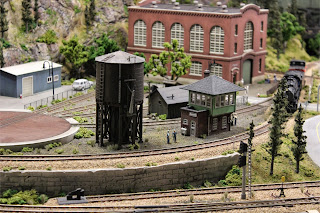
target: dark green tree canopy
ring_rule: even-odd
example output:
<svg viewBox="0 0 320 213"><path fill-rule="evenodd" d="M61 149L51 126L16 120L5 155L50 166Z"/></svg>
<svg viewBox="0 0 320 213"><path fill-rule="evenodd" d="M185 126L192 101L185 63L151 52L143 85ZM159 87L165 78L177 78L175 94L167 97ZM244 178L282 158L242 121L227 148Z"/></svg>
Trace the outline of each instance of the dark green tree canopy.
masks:
<svg viewBox="0 0 320 213"><path fill-rule="evenodd" d="M4 33L9 30L8 26L7 15L8 10L5 8L3 0L0 4L0 26L1 38L4 38Z"/></svg>
<svg viewBox="0 0 320 213"><path fill-rule="evenodd" d="M31 14L31 1L29 0L22 0L22 20L24 23L26 30L26 34L29 30L29 27L31 24L33 20Z"/></svg>

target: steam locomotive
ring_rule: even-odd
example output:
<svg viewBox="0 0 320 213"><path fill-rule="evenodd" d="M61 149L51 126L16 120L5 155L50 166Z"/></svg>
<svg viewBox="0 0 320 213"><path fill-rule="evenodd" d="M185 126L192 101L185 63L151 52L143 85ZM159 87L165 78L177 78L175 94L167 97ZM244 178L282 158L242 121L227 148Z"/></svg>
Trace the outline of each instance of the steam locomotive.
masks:
<svg viewBox="0 0 320 213"><path fill-rule="evenodd" d="M304 76L306 70L305 61L299 60L291 60L289 70L285 73L284 77L287 81L288 89L286 93L288 100L287 112L290 113L294 113L297 109L301 89L302 89L303 80Z"/></svg>

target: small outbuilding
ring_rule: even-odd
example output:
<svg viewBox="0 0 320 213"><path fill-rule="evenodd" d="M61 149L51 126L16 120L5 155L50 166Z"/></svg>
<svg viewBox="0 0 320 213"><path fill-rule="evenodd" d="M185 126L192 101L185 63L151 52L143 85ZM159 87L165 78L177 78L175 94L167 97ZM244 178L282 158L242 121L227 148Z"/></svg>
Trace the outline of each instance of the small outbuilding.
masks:
<svg viewBox="0 0 320 213"><path fill-rule="evenodd" d="M158 88L154 85L151 93L149 101L150 101L150 113L157 113L158 115L165 114L166 114L168 119L175 118L177 118L181 116L180 108L183 107L187 106L189 97L189 93L186 89L181 89L186 86L182 85L178 86L174 86L162 88Z"/></svg>
<svg viewBox="0 0 320 213"><path fill-rule="evenodd" d="M37 61L8 67L0 68L0 96L19 97L22 95L22 97L30 96L37 93L47 90L52 89L54 83L54 88L61 87L61 73L62 65L48 61Z"/></svg>
<svg viewBox="0 0 320 213"><path fill-rule="evenodd" d="M189 99L188 106L181 108L181 131L183 134L198 137L202 137L205 135L210 135L222 131L229 131L230 129L231 114L235 112L236 108L236 92L241 91L245 89L219 77L212 75L192 84L182 87L184 89L189 90Z"/></svg>

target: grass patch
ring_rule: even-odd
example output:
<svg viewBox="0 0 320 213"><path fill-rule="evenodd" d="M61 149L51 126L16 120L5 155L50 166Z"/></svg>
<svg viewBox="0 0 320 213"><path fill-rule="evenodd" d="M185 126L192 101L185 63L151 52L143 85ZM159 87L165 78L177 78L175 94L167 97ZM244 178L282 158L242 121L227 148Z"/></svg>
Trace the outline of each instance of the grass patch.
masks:
<svg viewBox="0 0 320 213"><path fill-rule="evenodd" d="M16 190L9 189L4 192L3 193L1 198L0 199L0 203L3 204L16 204L23 205L28 204L30 205L43 204L48 200L48 196L47 196L43 194L39 195L37 191L33 189L32 190L20 191L19 192Z"/></svg>
<svg viewBox="0 0 320 213"><path fill-rule="evenodd" d="M93 131L86 128L80 127L79 131L76 133L74 137L77 139L84 138L90 138L90 137L95 135L95 133Z"/></svg>

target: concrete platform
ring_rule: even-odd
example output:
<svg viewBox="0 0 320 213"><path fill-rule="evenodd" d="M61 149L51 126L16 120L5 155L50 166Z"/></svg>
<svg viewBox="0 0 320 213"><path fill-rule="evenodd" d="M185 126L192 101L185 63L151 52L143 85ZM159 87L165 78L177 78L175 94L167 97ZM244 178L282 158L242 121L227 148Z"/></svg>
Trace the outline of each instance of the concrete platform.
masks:
<svg viewBox="0 0 320 213"><path fill-rule="evenodd" d="M10 149L14 151L19 151L25 146L37 148L38 147L42 147L50 143L56 142L60 142L65 143L70 142L73 138L75 133L78 131L79 127L74 127L70 124L75 122L72 118L67 120L55 117L42 114L27 112L25 110L17 111L6 111L2 110L0 113L0 148Z"/></svg>

